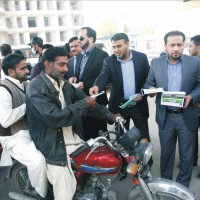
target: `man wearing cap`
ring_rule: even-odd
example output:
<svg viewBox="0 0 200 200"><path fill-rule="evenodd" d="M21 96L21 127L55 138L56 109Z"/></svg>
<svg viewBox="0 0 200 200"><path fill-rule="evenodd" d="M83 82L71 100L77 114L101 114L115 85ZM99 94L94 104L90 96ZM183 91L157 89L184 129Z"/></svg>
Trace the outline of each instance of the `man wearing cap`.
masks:
<svg viewBox="0 0 200 200"><path fill-rule="evenodd" d="M38 37L33 37L30 43L27 44L30 46L31 46L32 52L34 54L39 55L39 61L40 61L42 54L43 41L42 38Z"/></svg>

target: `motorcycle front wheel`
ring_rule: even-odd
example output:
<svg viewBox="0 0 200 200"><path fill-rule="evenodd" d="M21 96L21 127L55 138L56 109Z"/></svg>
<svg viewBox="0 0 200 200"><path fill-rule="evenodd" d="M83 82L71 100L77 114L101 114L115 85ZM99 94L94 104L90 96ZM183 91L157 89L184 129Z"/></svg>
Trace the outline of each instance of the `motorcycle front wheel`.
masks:
<svg viewBox="0 0 200 200"><path fill-rule="evenodd" d="M147 200L147 199L142 192L142 191L139 186L133 186L135 187L131 188L126 197L125 200ZM158 200L183 200L183 199L179 197L174 195L174 194L165 193L157 191L154 195L153 193L153 199Z"/></svg>

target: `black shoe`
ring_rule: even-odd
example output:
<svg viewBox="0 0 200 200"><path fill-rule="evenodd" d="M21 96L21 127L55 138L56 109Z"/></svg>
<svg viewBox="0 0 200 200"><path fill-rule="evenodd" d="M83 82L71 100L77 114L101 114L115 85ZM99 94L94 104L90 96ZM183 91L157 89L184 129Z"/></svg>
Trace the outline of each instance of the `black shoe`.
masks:
<svg viewBox="0 0 200 200"><path fill-rule="evenodd" d="M198 177L200 180L200 173L198 173L197 175L197 179Z"/></svg>

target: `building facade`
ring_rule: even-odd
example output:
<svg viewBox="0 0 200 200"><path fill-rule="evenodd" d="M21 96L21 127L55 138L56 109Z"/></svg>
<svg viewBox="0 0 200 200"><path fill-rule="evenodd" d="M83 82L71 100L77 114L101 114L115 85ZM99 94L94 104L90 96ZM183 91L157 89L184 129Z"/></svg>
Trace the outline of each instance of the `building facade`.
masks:
<svg viewBox="0 0 200 200"><path fill-rule="evenodd" d="M67 42L69 38L76 35L84 23L83 13L82 2L81 0L20 0L0 0L0 37L1 39L0 44L4 43L8 43L13 46L25 45L30 42L33 37L38 36L43 39L44 43L63 44Z"/></svg>

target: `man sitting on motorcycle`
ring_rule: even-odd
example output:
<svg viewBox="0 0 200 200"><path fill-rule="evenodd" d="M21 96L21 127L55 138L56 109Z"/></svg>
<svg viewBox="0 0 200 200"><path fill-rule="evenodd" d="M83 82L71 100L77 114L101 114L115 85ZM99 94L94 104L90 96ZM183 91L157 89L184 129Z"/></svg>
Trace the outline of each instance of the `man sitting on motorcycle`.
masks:
<svg viewBox="0 0 200 200"><path fill-rule="evenodd" d="M11 156L18 161L23 164L27 166L28 173L31 184L42 197L45 197L47 190L46 163L44 156L36 148L33 142L30 137L27 124L26 111L25 97L26 87L26 83L28 71L25 58L24 56L16 54L10 54L4 58L2 64L2 68L6 76L6 79L0 82L0 112L1 110L0 119L0 143L2 144L3 150L0 163L0 166L7 166L12 165L12 161ZM27 193L31 193L28 190ZM40 178L40 181L37 179Z"/></svg>
<svg viewBox="0 0 200 200"><path fill-rule="evenodd" d="M102 106L96 103L95 99L88 96L83 92L74 88L71 84L64 80L64 76L67 71L67 61L68 63L67 53L63 48L55 47L47 50L44 54L42 59L43 71L34 79L30 82L27 91L27 114L29 122L29 126L30 134L36 146L45 156L47 164L47 176L49 181L53 186L54 196L56 200L70 200L73 198L76 188L76 180L71 167L69 155L84 143L81 136L82 134L81 118L86 115L97 117L100 119L105 119L111 122L115 121L116 115L112 115L105 106Z"/></svg>

